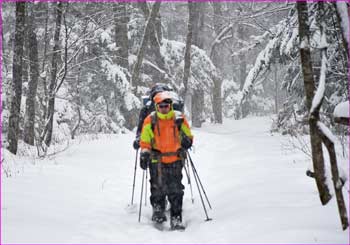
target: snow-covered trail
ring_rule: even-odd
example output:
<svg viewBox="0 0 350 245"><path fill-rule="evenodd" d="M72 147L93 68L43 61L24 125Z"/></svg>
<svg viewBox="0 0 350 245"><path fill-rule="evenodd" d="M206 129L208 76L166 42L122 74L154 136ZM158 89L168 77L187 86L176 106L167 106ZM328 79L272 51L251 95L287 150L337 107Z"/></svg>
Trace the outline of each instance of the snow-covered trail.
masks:
<svg viewBox="0 0 350 245"><path fill-rule="evenodd" d="M37 161L35 166L25 164L18 175L11 178L2 177L2 243L241 243L349 243L348 231L342 232L335 201L323 208L320 203L314 181L304 175L309 161L299 152L283 152L281 145L288 138L268 133L271 123L270 118L248 118L240 121L227 121L222 125L210 125L194 131L195 139L195 147L192 157L213 207L209 212L212 222L204 222L205 217L195 185L193 188L196 203L191 204L189 188L185 176L183 182L186 186L183 217L188 226L185 232L161 232L153 228L150 221L151 205L143 206L141 223L137 223L142 171L138 167L135 197L136 206L130 207L135 152L131 146L134 135L130 134L104 137L98 140L84 142L74 145L50 161Z"/></svg>

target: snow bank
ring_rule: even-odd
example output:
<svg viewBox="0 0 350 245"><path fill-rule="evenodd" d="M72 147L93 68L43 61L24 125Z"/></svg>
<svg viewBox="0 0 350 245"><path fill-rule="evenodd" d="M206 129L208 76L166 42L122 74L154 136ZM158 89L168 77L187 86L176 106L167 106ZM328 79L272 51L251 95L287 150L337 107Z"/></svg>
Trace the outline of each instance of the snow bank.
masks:
<svg viewBox="0 0 350 245"><path fill-rule="evenodd" d="M272 121L268 118L249 117L242 120L225 120L223 125L213 125L205 123L201 129L193 130L195 137L195 151L191 151L191 156L214 209L208 211L212 221L206 222L200 199L195 186L193 186L194 201L192 205L190 190L185 173L182 182L186 186L183 209L183 218L187 226L186 232L161 232L155 229L150 220L152 211L147 198L147 205L142 207L141 222L137 222L142 175L142 171L137 167L134 205L130 205L134 168L135 152L131 147L135 134L129 133L104 137L94 141L84 141L49 160L37 165L24 165L23 175L13 178L2 178L2 242L8 244L20 243L43 244L84 244L88 243L105 244L127 243L186 244L230 243L303 244L349 244L348 231L342 232L334 197L326 207L321 205L314 180L305 176L305 170L310 161L303 153L297 151L288 153L281 151L281 143L285 143L289 138L278 135L271 136L269 129ZM344 198L348 207L348 192L344 189ZM169 228L169 221L164 225Z"/></svg>

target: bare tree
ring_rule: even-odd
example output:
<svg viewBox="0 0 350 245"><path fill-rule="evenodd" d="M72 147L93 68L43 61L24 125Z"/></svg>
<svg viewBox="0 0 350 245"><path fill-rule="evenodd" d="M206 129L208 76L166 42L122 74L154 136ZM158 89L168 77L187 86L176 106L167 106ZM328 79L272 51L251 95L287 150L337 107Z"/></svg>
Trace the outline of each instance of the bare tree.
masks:
<svg viewBox="0 0 350 245"><path fill-rule="evenodd" d="M116 52L116 60L119 65L128 70L129 68L128 55L129 57L128 48L129 50L128 39L128 29L127 25L129 21L129 17L127 11L127 3L125 2L117 2L119 3L114 3L114 15L115 27L115 35L116 45L118 48Z"/></svg>
<svg viewBox="0 0 350 245"><path fill-rule="evenodd" d="M15 37L14 43L13 64L13 71L12 69L13 76L12 87L13 91L11 100L10 117L9 115L8 140L9 144L8 148L11 153L16 154L17 152L19 135L20 131L19 126L20 115L20 111L22 92L22 76L23 50L25 31L25 2L16 2L16 14Z"/></svg>
<svg viewBox="0 0 350 245"><path fill-rule="evenodd" d="M312 102L314 95L315 82L314 82L310 48L309 44L310 42L310 31L308 21L308 7L306 2L302 1L297 2L297 6L299 25L300 48L300 52L302 69L304 80L304 84L306 96L306 104L308 109L311 109ZM317 133L317 123L319 116L319 111L315 110L313 114L309 116L310 137L312 153L313 165L315 173L315 177L320 197L321 203L324 205L328 203L331 198L326 182L324 160L323 155L322 144L322 140Z"/></svg>
<svg viewBox="0 0 350 245"><path fill-rule="evenodd" d="M168 73L164 58L161 53L160 49L162 42L162 26L161 19L159 11L158 11L155 16L151 23L150 28L150 32L147 36L148 40L147 43L149 47L145 51L149 57L153 57L155 62L159 69L153 69L154 73L154 79L159 82L167 82L167 78L165 75ZM150 12L148 5L146 1L141 1L137 3L139 8L141 9L146 20L149 18Z"/></svg>
<svg viewBox="0 0 350 245"><path fill-rule="evenodd" d="M46 118L46 113L47 111L45 102L48 96L47 91L47 61L48 43L49 45L48 39L49 33L48 29L49 29L48 25L50 13L49 3L47 2L46 1L45 6L44 34L43 43L44 47L43 50L42 59L39 61L41 62L40 67L40 73L42 74L46 74L43 76L39 76L38 93L39 106L41 113L40 119L43 120ZM41 124L43 124L42 121Z"/></svg>
<svg viewBox="0 0 350 245"><path fill-rule="evenodd" d="M324 21L325 11L323 2L318 2L317 5L318 9L316 19L318 23L320 28L321 42L321 67L318 87L312 102L310 113L312 118L314 116L317 121L317 132L320 136L329 153L332 176L332 178L336 196L339 214L341 220L343 231L349 226L348 221L346 208L342 191L343 184L345 181L340 179L335 148L334 143L333 136L330 130L320 120L318 114L324 98L324 94L327 72L327 65L328 61L327 54L327 45L326 30L326 25Z"/></svg>
<svg viewBox="0 0 350 245"><path fill-rule="evenodd" d="M49 86L48 95L49 95L47 112L46 117L47 115L45 129L43 133L42 137L45 141L46 146L50 146L52 140L53 128L53 121L55 106L55 96L57 84L57 70L60 54L60 47L59 43L60 39L61 22L63 9L63 5L62 2L58 2L56 6L56 18L54 38L54 43L52 60L51 65L51 80Z"/></svg>
<svg viewBox="0 0 350 245"><path fill-rule="evenodd" d="M189 15L188 26L186 41L185 53L184 58L184 65L183 80L184 88L181 92L181 96L185 102L188 89L188 83L190 75L191 61L191 48L192 42L193 26L195 18L195 9L193 1L189 1L188 4Z"/></svg>
<svg viewBox="0 0 350 245"><path fill-rule="evenodd" d="M204 47L201 33L202 34L204 26L204 17L203 8L205 3L203 2L197 3L193 1L190 15L193 15L189 18L192 22L192 41L193 45L203 49ZM192 89L191 100L191 104L192 126L197 127L201 127L203 119L202 116L204 101L204 92L202 86L197 87Z"/></svg>
<svg viewBox="0 0 350 245"><path fill-rule="evenodd" d="M144 55L147 44L152 28L154 22L159 11L161 2L159 1L158 1L153 4L152 9L149 16L148 16L145 27L143 36L140 47L138 53L136 62L134 66L132 74L131 85L136 87L137 88L139 81L139 76L143 58L144 58Z"/></svg>
<svg viewBox="0 0 350 245"><path fill-rule="evenodd" d="M349 13L349 10L348 3L339 1L340 2L334 2L333 5L336 12L338 26L340 30L342 38L342 42L344 47L344 49L346 52L345 57L349 58L350 47L349 49L350 42L349 44L348 41L347 41L349 37L346 37L347 33L348 30L345 30L349 27L345 24L348 23L349 23L349 14L347 14L346 15L346 11ZM345 9L344 13L340 10L343 8Z"/></svg>
<svg viewBox="0 0 350 245"><path fill-rule="evenodd" d="M30 50L29 54L29 58L30 78L28 85L28 89L26 101L25 121L24 126L24 141L30 145L34 145L35 131L34 133L35 113L36 109L35 108L36 95L39 76L38 48L38 43L37 38L35 32L35 16L32 3L30 4L31 8L28 15L28 22L27 20L28 28L28 49Z"/></svg>
<svg viewBox="0 0 350 245"><path fill-rule="evenodd" d="M220 78L216 78L214 82L214 84L212 100L214 116L215 117L214 119L216 123L221 123L223 122L222 117L222 102L221 89L222 81ZM214 30L217 36L218 35L223 32L222 28L222 24L220 18L219 20L219 16L222 16L222 4L217 2L213 2L214 16L213 23L214 21ZM220 67L222 66L219 47L216 45L212 48L211 57L211 58L213 62L216 67Z"/></svg>

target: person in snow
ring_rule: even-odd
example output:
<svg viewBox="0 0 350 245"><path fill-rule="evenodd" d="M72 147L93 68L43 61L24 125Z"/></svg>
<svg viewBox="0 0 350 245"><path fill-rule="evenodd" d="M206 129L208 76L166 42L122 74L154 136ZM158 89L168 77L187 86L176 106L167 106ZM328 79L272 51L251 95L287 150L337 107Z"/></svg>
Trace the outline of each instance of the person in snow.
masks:
<svg viewBox="0 0 350 245"><path fill-rule="evenodd" d="M145 170L149 167L150 174L151 192L150 202L153 208L152 220L158 223L163 223L166 219L165 210L166 196L171 205L170 212L170 225L172 229L183 229L185 228L182 222L182 207L184 191L184 186L181 182L182 178L182 170L183 166L184 150L188 150L192 146L193 138L189 125L187 121L182 113L173 109L173 102L168 92L159 92L154 97L155 111L146 117L143 124L140 140L141 151L140 158L140 167Z"/></svg>
<svg viewBox="0 0 350 245"><path fill-rule="evenodd" d="M138 124L136 132L136 137L133 143L133 147L135 150L139 149L140 145L140 137L143 124L143 123L145 119L151 112L155 110L153 99L155 95L161 92L168 91L172 91L171 87L165 84L161 83L157 83L150 89L149 93L149 97L147 101L141 109L140 111Z"/></svg>

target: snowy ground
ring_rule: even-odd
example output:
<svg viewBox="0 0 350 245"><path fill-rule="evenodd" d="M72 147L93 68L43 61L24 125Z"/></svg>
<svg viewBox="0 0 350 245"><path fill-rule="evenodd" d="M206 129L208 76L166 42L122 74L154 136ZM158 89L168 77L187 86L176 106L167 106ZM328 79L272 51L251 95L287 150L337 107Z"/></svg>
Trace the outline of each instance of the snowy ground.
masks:
<svg viewBox="0 0 350 245"><path fill-rule="evenodd" d="M141 223L137 222L140 191L141 170L137 171L136 203L133 207L127 206L130 202L135 153L131 146L134 134L106 136L96 140L83 142L72 146L66 151L57 155L49 161L35 161L35 165L18 163L18 173L9 179L2 175L2 243L345 243L349 243L349 230L342 232L335 200L325 207L321 206L313 179L306 177L305 172L310 161L299 151L292 152L283 150L282 145L286 143L287 138L269 133L271 122L269 118L249 118L241 121L227 121L221 126L206 126L199 130L194 130L195 140L195 150L192 155L213 207L208 214L214 219L210 222L204 222L205 215L195 188L195 203L191 204L188 184L186 188L183 216L188 228L183 232L158 231L152 227L150 221L151 209L149 204L143 208ZM348 194L345 198L348 205Z"/></svg>

